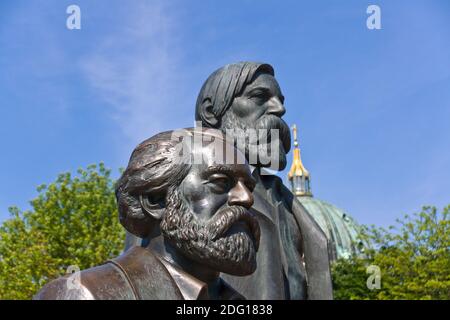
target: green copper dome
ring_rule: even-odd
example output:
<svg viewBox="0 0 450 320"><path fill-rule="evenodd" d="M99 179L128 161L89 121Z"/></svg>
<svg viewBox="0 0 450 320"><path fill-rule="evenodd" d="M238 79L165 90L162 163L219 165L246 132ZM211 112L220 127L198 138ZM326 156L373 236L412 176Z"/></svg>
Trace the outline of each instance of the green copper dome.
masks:
<svg viewBox="0 0 450 320"><path fill-rule="evenodd" d="M342 210L331 204L315 198L306 196L296 197L319 225L326 235L329 240L331 247L331 259L334 260L342 258L346 259L353 255L357 255L362 254L360 250L363 243L359 243L358 236L360 228L353 218L352 218Z"/></svg>
<svg viewBox="0 0 450 320"><path fill-rule="evenodd" d="M333 205L320 200L313 197L310 184L311 176L308 170L304 166L301 159L299 144L297 138L297 129L295 125L292 127L294 141L293 160L291 168L288 174L288 179L291 184L291 191L320 226L327 236L330 245L330 259L334 260L342 258L346 259L353 255L362 255L363 244L358 239L360 228L356 221L350 217L347 213Z"/></svg>

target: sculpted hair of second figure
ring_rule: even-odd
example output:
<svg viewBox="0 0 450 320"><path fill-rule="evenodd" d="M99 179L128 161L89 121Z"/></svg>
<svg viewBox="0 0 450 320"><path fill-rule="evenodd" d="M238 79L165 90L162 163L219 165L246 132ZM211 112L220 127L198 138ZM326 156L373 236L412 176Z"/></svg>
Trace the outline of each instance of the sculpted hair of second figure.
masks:
<svg viewBox="0 0 450 320"><path fill-rule="evenodd" d="M201 122L202 126L219 129L233 137L238 141L243 138L243 146L237 145L245 154L250 164L259 167L269 167L274 170L283 170L287 165L286 154L291 149L291 140L289 127L281 118L285 111L283 104L284 97L278 84L274 79L274 68L268 64L253 62L240 62L227 65L215 71L207 78L200 91L197 99L195 111L195 120Z"/></svg>

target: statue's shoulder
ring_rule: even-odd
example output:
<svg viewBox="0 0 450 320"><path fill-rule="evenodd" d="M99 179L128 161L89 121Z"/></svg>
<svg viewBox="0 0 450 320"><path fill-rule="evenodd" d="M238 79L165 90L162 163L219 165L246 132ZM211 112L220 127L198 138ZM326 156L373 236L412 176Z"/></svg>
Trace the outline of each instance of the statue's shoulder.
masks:
<svg viewBox="0 0 450 320"><path fill-rule="evenodd" d="M140 247L132 247L120 256L101 265L81 271L82 272L67 275L52 281L43 287L34 298L37 300L128 300L153 299L157 300L162 299L182 299L181 293L167 270L157 257L148 250Z"/></svg>
<svg viewBox="0 0 450 320"><path fill-rule="evenodd" d="M36 300L87 300L120 299L132 299L133 295L127 294L127 281L113 265L107 263L102 265L91 268L75 273L64 276L50 282L43 287L34 298Z"/></svg>
<svg viewBox="0 0 450 320"><path fill-rule="evenodd" d="M183 297L175 281L158 256L151 250L138 246L134 246L128 250L122 255L111 261L117 266L126 274L129 281L133 288L136 299L149 300L181 300Z"/></svg>

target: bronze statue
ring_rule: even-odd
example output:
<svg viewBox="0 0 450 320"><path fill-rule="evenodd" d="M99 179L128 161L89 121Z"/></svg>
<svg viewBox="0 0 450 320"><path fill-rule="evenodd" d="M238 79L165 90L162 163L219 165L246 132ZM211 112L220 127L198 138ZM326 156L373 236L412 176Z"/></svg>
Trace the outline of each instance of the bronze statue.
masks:
<svg viewBox="0 0 450 320"><path fill-rule="evenodd" d="M116 190L120 221L127 231L139 237L150 239L146 247L134 246L119 257L103 264L80 272L77 286L68 286L69 276L65 276L48 283L34 299L236 299L244 298L219 276L221 272L241 276L249 275L257 269L256 253L258 249L260 233L258 222L249 210L253 203L252 191L255 183L244 155L227 142L220 131L203 129L185 129L182 135L175 135L173 131L163 132L143 142L133 151L127 168L117 183ZM194 137L197 133L201 136L199 148L178 138ZM218 154L229 155L231 149L232 161L220 159Z"/></svg>
<svg viewBox="0 0 450 320"><path fill-rule="evenodd" d="M253 176L257 181L254 193L255 200L252 209L256 216L261 228L260 248L257 258L258 267L255 273L242 278L224 274L225 279L238 291L248 299L332 299L332 292L327 240L326 236L300 203L284 185L279 177L269 174L263 167L270 167L277 170L283 170L286 165L286 154L290 149L290 129L282 119L285 112L284 99L279 85L274 76L274 68L268 64L249 62L241 62L224 66L211 74L202 87L197 100L195 117L203 127L216 128L234 137L236 141L242 140L236 146L245 154L249 164L253 166Z"/></svg>

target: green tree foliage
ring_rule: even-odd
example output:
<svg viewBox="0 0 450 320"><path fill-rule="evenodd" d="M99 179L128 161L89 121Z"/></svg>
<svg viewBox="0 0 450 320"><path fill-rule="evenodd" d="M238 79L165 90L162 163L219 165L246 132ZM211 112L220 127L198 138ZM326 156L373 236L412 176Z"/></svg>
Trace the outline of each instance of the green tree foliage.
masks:
<svg viewBox="0 0 450 320"><path fill-rule="evenodd" d="M77 176L73 177L70 173L60 174L55 182L38 187L38 196L30 202L32 209L24 212L15 207L10 208L11 218L3 223L0 229L0 299L29 299L48 281L64 274L69 266L75 265L82 269L97 265L119 254L123 248L124 238L124 231L119 222L113 184L110 174L110 170L105 169L104 164L90 166L85 170L79 168Z"/></svg>
<svg viewBox="0 0 450 320"><path fill-rule="evenodd" d="M349 260L339 260L332 267L335 298L340 299L450 299L450 206L446 206L439 214L435 207L423 207L421 212L412 216L407 215L401 220L397 220L398 227L389 227L389 229L370 227L365 227L361 236L365 242L370 244L365 257L354 257ZM374 265L379 267L381 272L381 288L369 290L366 285L366 281L370 274L365 273L367 265Z"/></svg>

